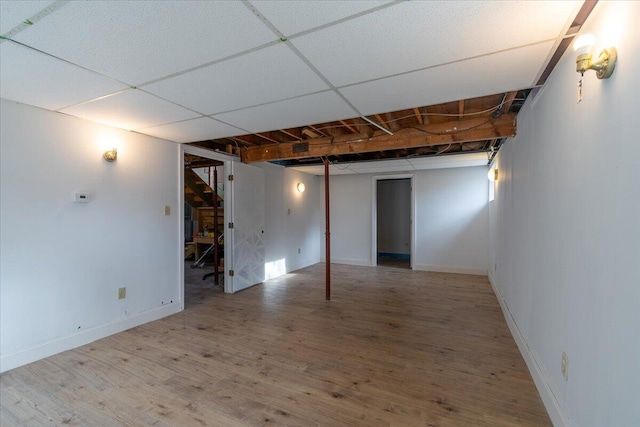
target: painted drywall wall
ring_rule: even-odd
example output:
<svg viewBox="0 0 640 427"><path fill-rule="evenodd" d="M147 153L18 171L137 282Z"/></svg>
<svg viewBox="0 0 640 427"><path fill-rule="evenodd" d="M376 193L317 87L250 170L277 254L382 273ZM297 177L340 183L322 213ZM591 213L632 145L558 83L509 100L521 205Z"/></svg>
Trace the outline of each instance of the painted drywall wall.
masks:
<svg viewBox="0 0 640 427"><path fill-rule="evenodd" d="M491 278L511 327L555 424L577 427L614 426L627 427L640 425L640 150L637 115L640 111L640 28L636 25L640 12L640 2L599 2L580 34L591 32L599 39L594 52L609 46L617 47L619 57L615 72L609 80L599 81L591 70L584 75L583 102L576 104L576 92L579 76L575 71L575 52L566 53L542 90L518 114L518 134L501 148L496 163L499 173L495 201L491 203ZM569 359L568 381L561 375L561 356L565 351Z"/></svg>
<svg viewBox="0 0 640 427"><path fill-rule="evenodd" d="M377 181L377 246L376 251L380 253L395 254L410 254L411 250L411 209L412 205L411 198L411 180L407 178L403 179L381 180Z"/></svg>
<svg viewBox="0 0 640 427"><path fill-rule="evenodd" d="M488 256L488 191L487 166L425 170L416 174L416 233L417 237L415 259L416 269L435 271L487 274Z"/></svg>
<svg viewBox="0 0 640 427"><path fill-rule="evenodd" d="M99 125L86 121L1 99L0 256L0 370L6 370L182 309L179 262L182 249L180 238L179 173L180 169L179 146L162 140ZM118 160L112 164L103 160L102 153L112 145L118 147ZM86 204L73 203L73 194L76 190L90 193L91 201ZM118 287L126 287L126 299L118 300ZM171 216L164 216L164 205L169 205Z"/></svg>
<svg viewBox="0 0 640 427"><path fill-rule="evenodd" d="M261 164L265 171L265 245L266 277L271 278L317 263L320 259L320 246L321 232L320 227L322 211L319 202L320 181L319 177L287 169L281 166L269 164ZM299 182L305 184L305 191L301 193L296 189Z"/></svg>
<svg viewBox="0 0 640 427"><path fill-rule="evenodd" d="M439 169L415 171L414 190L415 194L416 236L414 259L416 269L477 274L486 274L488 261L488 215L487 206L488 190L487 167L474 167ZM334 176L330 177L332 262L357 265L373 265L372 254L372 217L374 174ZM324 187L320 195L324 199ZM324 255L324 240L321 248Z"/></svg>

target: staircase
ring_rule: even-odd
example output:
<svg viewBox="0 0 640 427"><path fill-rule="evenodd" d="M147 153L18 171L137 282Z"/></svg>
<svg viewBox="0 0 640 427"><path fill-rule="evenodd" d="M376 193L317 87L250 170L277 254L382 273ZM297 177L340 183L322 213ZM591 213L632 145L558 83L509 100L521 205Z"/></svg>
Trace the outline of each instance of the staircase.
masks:
<svg viewBox="0 0 640 427"><path fill-rule="evenodd" d="M184 175L185 189L185 202L189 204L192 208L208 207L212 207L216 206L220 207L223 200L220 196L215 194L214 190L189 167L185 167Z"/></svg>

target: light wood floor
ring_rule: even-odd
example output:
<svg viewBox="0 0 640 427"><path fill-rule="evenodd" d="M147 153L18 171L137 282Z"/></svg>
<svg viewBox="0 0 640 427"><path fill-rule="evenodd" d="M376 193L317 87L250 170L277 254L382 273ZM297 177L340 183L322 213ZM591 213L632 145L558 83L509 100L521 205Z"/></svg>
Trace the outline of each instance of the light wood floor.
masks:
<svg viewBox="0 0 640 427"><path fill-rule="evenodd" d="M1 426L73 425L78 426L259 426L264 425L317 426L551 426L529 374L504 321L497 302L486 277L421 272L381 267L374 268L333 265L332 302L324 301L324 264L319 264L233 295L224 294L210 283L188 289L189 306L184 312L2 374L0 378Z"/></svg>

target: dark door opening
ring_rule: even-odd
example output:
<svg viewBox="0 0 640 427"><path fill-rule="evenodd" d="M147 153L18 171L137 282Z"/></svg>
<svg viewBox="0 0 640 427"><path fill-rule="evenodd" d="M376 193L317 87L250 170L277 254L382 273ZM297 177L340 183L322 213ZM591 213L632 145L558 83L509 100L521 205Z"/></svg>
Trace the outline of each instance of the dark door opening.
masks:
<svg viewBox="0 0 640 427"><path fill-rule="evenodd" d="M411 269L411 182L410 178L397 179L377 180L376 197L377 202L376 249L377 264L382 266Z"/></svg>

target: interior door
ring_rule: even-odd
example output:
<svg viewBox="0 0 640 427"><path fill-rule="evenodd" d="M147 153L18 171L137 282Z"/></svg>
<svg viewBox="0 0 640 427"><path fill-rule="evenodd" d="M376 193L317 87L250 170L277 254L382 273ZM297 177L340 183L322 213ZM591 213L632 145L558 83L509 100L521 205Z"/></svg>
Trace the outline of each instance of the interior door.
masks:
<svg viewBox="0 0 640 427"><path fill-rule="evenodd" d="M263 169L238 162L232 162L232 171L233 179L230 183L232 195L232 218L233 228L228 230L231 235L233 276L229 277L232 281L232 292L237 292L264 281L265 261L264 227L265 221L265 174Z"/></svg>

